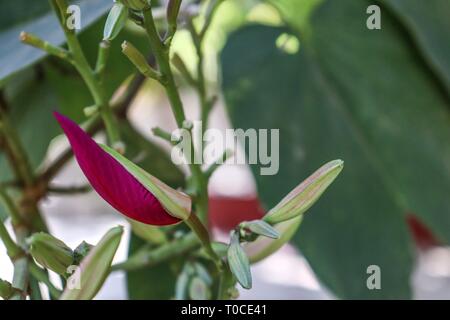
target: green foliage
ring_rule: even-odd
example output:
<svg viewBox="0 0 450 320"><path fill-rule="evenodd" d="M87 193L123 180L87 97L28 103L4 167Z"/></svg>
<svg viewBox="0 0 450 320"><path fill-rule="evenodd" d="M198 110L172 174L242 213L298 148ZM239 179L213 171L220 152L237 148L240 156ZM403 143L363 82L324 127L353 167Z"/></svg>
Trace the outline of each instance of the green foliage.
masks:
<svg viewBox="0 0 450 320"><path fill-rule="evenodd" d="M56 18L51 9L48 1L34 1L21 0L17 1L5 1L1 4L0 33L0 64L2 67L0 70L0 87L2 87L8 77L27 67L37 62L47 55L43 52L24 45L19 40L19 35L21 31L30 31L55 45L60 45L64 43L64 36ZM95 21L101 16L111 7L111 0L80 0L73 3L80 6L81 12L83 12L82 19L82 27L85 28Z"/></svg>
<svg viewBox="0 0 450 320"><path fill-rule="evenodd" d="M280 171L278 175L266 177L255 174L262 199L269 209L318 163L338 157L346 161L346 169L339 180L304 220L303 226L294 241L305 255L320 279L337 295L344 298L406 298L411 296L409 285L412 266L411 240L405 224L405 213L414 212L441 239L448 243L450 238L449 198L447 194L450 187L449 102L429 72L429 67L417 59L416 48L412 46L393 17L387 14L382 15L382 31L371 31L365 28L367 7L371 1L325 1L315 8L314 14L308 18L308 29L305 36L298 25L291 24L291 29L256 26L246 27L232 35L222 55L223 85L228 106L235 128L280 128ZM373 264L380 266L383 274L383 289L370 291L366 288L367 267ZM280 49L275 45L279 36L286 33L299 37L301 51L292 55ZM446 39L444 31L435 32L437 38ZM432 47L424 51L435 52Z"/></svg>
<svg viewBox="0 0 450 320"><path fill-rule="evenodd" d="M382 5L391 10L393 14L397 17L414 41L420 54L426 59L429 66L441 80L444 87L445 87L450 95L450 61L448 57L450 56L449 34L450 30L450 21L449 17L450 7L450 2L445 0L431 0L427 1L415 0L379 0Z"/></svg>
<svg viewBox="0 0 450 320"><path fill-rule="evenodd" d="M284 27L244 26L230 37L221 57L225 98L234 126L242 128L280 128L280 172L275 176L258 176L259 168L253 167L261 199L267 208L272 208L287 194L278 207L262 221L243 222L234 232L230 245L221 244L221 261L204 260L207 249L191 255L189 261L180 256L152 267L126 272L130 299L211 298L218 290L217 267L226 267L225 284L218 297L235 297L235 279L245 288L251 288L250 264L270 255L291 239L307 258L320 280L340 298L411 298L410 281L413 259L412 242L405 223L406 214L415 214L444 243L450 243L449 191L450 187L450 116L450 66L449 61L450 3L445 0L263 0L273 7L272 22L283 22ZM165 23L157 23L158 27L168 27L167 38L161 43L150 12L129 11L117 3L107 19L106 14L113 5L111 0L80 0L68 2L81 5L83 31L78 35L89 65L84 63L72 34L67 35L73 52L82 63L83 80L72 65L19 42L19 31L29 31L55 45L64 46L64 35L47 1L4 1L0 6L0 85L4 110L25 149L34 173L38 173L51 141L60 132L55 121L50 121L52 111L56 109L81 123L89 117L82 110L101 111L104 123L111 124L101 108L138 71L121 52L121 43L125 40L136 45L146 76L157 80L165 88L180 126L186 119L165 46L171 42L181 1L171 1ZM126 148L126 158L175 189L184 185L184 176L163 151L153 145L121 115L117 124ZM77 259L84 273L83 290L66 290L62 298L89 299L95 296L107 276L122 233L122 228L115 228L94 248L85 243L77 248ZM203 62L207 52L222 45L226 32L242 23L246 13L257 1L230 1L225 5L233 17L222 15L203 44L203 33L194 35L198 51L196 61ZM311 185L302 196L287 193L322 163L341 157L347 164L343 174L305 218L298 216L311 206L341 170L341 163L332 175ZM158 249L186 233L185 226L170 226L150 235L147 226L135 225L136 235L131 234L129 256L143 249ZM29 252L42 264L61 273L72 260L71 249L50 239L35 240ZM202 218L207 208L207 178L198 166L190 168L195 187L194 207ZM366 7L376 3L382 7L382 30L366 29ZM382 274L382 290L368 290L366 283L370 264L380 266ZM90 69L96 64L101 35L112 42L105 68L99 62L95 76ZM0 156L0 182L11 181L12 175L3 152ZM201 102L213 94L203 81L187 81L197 89ZM133 8L147 7L148 3L142 0L122 0ZM156 69L142 62L152 50L156 58ZM129 13L140 24L146 28L130 28L126 21ZM209 25L209 16L194 20L196 26ZM195 65L197 78L206 79L201 65ZM1 281L4 296L9 296L9 283ZM45 271L38 281L49 284ZM0 222L7 218L0 205ZM51 259L67 259L62 266ZM177 213L186 216L185 210L177 207ZM185 62L185 46L179 52ZM202 240L209 246L205 229ZM87 89L85 81L90 82L92 93ZM303 220L302 232L296 232ZM204 109L201 118L209 115ZM151 48L145 32L150 36Z"/></svg>
<svg viewBox="0 0 450 320"><path fill-rule="evenodd" d="M127 277L128 297L131 299L143 300L144 299L155 300L172 299L175 295L175 285L178 273L181 269L180 263L176 261L169 261L153 267L127 272ZM140 248L146 243L135 235L131 235L129 251L129 256Z"/></svg>

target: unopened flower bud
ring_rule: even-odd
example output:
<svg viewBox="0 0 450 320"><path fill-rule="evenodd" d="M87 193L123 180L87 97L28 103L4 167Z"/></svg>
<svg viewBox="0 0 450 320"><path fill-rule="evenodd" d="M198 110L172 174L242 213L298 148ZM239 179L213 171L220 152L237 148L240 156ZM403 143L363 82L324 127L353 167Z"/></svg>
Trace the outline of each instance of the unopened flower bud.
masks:
<svg viewBox="0 0 450 320"><path fill-rule="evenodd" d="M74 277L79 279L79 286L74 287L70 286L67 286L62 295L60 300L88 300L93 299L100 289L109 274L112 262L120 242L123 231L123 227L114 227L107 232L95 247L92 248L89 253L81 262L78 268L69 279L70 281Z"/></svg>
<svg viewBox="0 0 450 320"><path fill-rule="evenodd" d="M308 210L320 197L335 179L343 169L344 162L340 160L334 160L324 165L294 189L277 205L264 216L263 220L272 225L298 217Z"/></svg>
<svg viewBox="0 0 450 320"><path fill-rule="evenodd" d="M227 254L227 258L229 266L231 271L243 288L247 289L251 289L252 285L252 278L250 270L250 263L248 258L244 250L241 246L238 233L233 232L231 239L229 248Z"/></svg>
<svg viewBox="0 0 450 320"><path fill-rule="evenodd" d="M103 40L112 40L118 35L125 25L128 17L128 8L124 4L120 3L115 3L111 9L108 15L104 28Z"/></svg>
<svg viewBox="0 0 450 320"><path fill-rule="evenodd" d="M87 256L90 251L94 246L84 241L81 243L75 248L74 253L74 264L78 265L82 260L83 259Z"/></svg>
<svg viewBox="0 0 450 320"><path fill-rule="evenodd" d="M14 292L14 289L13 289L11 284L8 282L0 279L0 297L6 300L10 298Z"/></svg>
<svg viewBox="0 0 450 320"><path fill-rule="evenodd" d="M130 42L124 41L122 44L122 51L141 73L147 77L154 79L161 79L161 76L158 71L154 70L149 64L144 56L137 48L133 46Z"/></svg>
<svg viewBox="0 0 450 320"><path fill-rule="evenodd" d="M65 275L68 267L73 264L74 259L73 252L65 243L51 235L41 232L33 235L26 240L29 245L29 250L34 259L41 265L61 275Z"/></svg>

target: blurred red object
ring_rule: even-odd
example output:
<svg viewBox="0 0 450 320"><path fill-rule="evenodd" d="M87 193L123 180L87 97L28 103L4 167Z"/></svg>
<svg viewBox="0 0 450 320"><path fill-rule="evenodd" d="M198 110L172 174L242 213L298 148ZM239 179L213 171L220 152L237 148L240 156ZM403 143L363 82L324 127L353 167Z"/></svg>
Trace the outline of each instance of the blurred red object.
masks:
<svg viewBox="0 0 450 320"><path fill-rule="evenodd" d="M242 221L247 220L247 221L261 218L264 214L264 211L259 201L256 197L244 198L223 197L219 196L211 196L209 203L209 210L210 214L209 219L210 223L210 227L218 229L222 231L227 232L231 230Z"/></svg>
<svg viewBox="0 0 450 320"><path fill-rule="evenodd" d="M428 249L431 247L438 246L440 243L432 233L417 217L412 214L408 214L406 219L410 230L418 248L424 250Z"/></svg>

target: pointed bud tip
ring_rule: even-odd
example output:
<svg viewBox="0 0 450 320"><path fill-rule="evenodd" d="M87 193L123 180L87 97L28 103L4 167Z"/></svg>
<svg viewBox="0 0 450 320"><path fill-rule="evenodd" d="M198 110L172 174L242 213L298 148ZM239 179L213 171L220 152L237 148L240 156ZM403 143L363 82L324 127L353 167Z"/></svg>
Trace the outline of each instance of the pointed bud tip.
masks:
<svg viewBox="0 0 450 320"><path fill-rule="evenodd" d="M344 167L344 161L337 159L327 163L318 169L295 188L287 195L273 208L264 216L263 220L273 225L296 217L304 213L315 203L338 176Z"/></svg>
<svg viewBox="0 0 450 320"><path fill-rule="evenodd" d="M28 36L28 35L29 34L24 31L20 32L20 33L19 37L22 42L25 42Z"/></svg>

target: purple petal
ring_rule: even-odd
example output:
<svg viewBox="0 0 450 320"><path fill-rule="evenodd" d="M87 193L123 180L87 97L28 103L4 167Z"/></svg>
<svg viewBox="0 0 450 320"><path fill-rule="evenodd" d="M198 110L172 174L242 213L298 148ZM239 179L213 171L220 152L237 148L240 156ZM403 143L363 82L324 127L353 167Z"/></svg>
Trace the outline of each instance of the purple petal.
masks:
<svg viewBox="0 0 450 320"><path fill-rule="evenodd" d="M88 135L74 122L68 118L54 111L54 115L68 138L73 150L75 156L80 167L92 186L101 197L117 210L129 218L133 219L146 224L157 225L169 225L179 222L180 220L168 214L154 195L150 192L115 159L107 153Z"/></svg>

